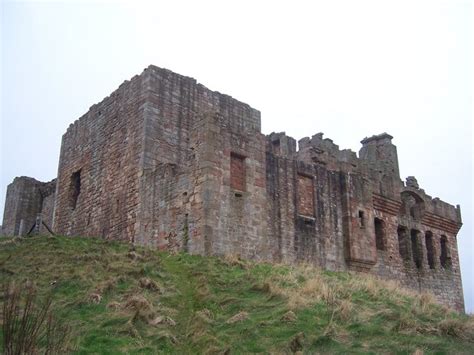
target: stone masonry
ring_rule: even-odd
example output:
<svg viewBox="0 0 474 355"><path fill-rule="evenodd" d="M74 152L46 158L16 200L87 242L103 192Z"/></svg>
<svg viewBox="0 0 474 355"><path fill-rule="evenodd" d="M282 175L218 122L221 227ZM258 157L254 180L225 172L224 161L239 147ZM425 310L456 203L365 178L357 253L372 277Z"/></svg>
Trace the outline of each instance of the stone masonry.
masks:
<svg viewBox="0 0 474 355"><path fill-rule="evenodd" d="M120 87L69 127L62 140L57 180L45 184L28 177L16 178L8 187L3 226L4 235L26 235L40 216L57 234L92 236L204 255L232 254L255 260L291 263L305 262L330 270L355 270L397 280L411 289L430 291L443 303L463 312L464 306L456 236L462 224L460 209L426 194L414 177L408 177L405 183L400 179L397 152L391 136L385 133L364 139L358 155L350 150L342 150L322 133L298 141L282 133L262 134L260 130L260 113L248 105L223 94L208 89L194 80L154 66L149 66L144 72L123 83Z"/></svg>
<svg viewBox="0 0 474 355"><path fill-rule="evenodd" d="M36 225L38 216L50 229L52 225L56 183L56 179L46 183L41 182L29 177L16 177L13 182L7 188L6 202L4 212L2 232L3 235L26 235ZM43 223L40 223L38 232L46 234L48 232Z"/></svg>

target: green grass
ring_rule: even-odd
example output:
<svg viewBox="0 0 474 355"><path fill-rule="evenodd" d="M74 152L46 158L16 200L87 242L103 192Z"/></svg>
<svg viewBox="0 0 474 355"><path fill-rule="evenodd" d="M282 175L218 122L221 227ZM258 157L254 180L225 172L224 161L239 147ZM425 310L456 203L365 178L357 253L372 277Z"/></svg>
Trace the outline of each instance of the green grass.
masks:
<svg viewBox="0 0 474 355"><path fill-rule="evenodd" d="M52 292L54 313L72 327L73 346L79 354L114 354L119 353L144 354L167 353L185 354L202 353L291 353L295 351L307 353L366 354L395 354L453 354L472 353L474 346L474 322L472 317L457 314L435 304L429 295L418 296L398 288L396 284L377 280L371 277L347 273L326 272L306 266L256 264L229 257L223 259L182 254L173 255L138 247L135 255L130 255L130 245L89 238L34 237L30 238L1 238L0 243L0 285L13 281L19 284L28 279L36 283L41 298ZM157 289L146 289L139 284L141 279L151 280ZM240 312L247 315L237 322L227 321ZM91 301L91 293L102 298L98 304ZM284 320L290 310L294 319Z"/></svg>

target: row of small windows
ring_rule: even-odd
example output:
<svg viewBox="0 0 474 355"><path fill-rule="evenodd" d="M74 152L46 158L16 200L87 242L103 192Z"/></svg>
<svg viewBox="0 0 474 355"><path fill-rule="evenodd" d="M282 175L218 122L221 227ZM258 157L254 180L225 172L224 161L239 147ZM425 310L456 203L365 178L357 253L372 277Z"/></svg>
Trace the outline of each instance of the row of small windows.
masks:
<svg viewBox="0 0 474 355"><path fill-rule="evenodd" d="M421 232L415 229L411 229L409 234L407 227L399 226L397 231L398 237L399 251L401 256L404 260L408 260L412 259L418 269L422 267L423 251L421 236ZM433 234L430 230L425 233L425 245L428 264L430 269L435 269L435 243ZM443 234L440 238L440 251L439 260L442 268L447 268L451 267L451 259L449 250L447 237ZM410 254L410 248L411 250L411 257Z"/></svg>
<svg viewBox="0 0 474 355"><path fill-rule="evenodd" d="M397 231L398 239L399 253L404 260L408 260L412 259L417 268L422 268L423 250L422 252L423 247L421 237L421 232L415 229L411 229L409 234L407 227L399 226ZM377 250L386 250L385 227L384 221L378 218L374 218L375 241ZM435 269L435 253L436 253L434 236L430 230L425 233L425 243L427 260L430 269ZM439 242L440 247L439 248L440 252L439 259L441 267L446 268L451 267L451 260L447 237L442 235ZM359 223L362 228L365 224L363 214L359 213Z"/></svg>
<svg viewBox="0 0 474 355"><path fill-rule="evenodd" d="M399 226L398 231L399 252L404 260L408 260L412 259L417 268L421 268L423 255L421 239L419 238L420 232L414 229L410 230L410 237L408 237L408 231L406 227ZM298 173L298 192L297 209L299 214L309 216L313 216L314 205L313 202L313 180L309 177ZM235 153L231 153L231 188L240 191L245 191L246 185L245 157ZM379 250L386 250L385 231L385 226L384 221L378 218L374 218L374 223L376 247ZM428 264L431 270L435 268L435 251L433 233L428 230L425 235L425 242ZM451 260L448 247L447 237L443 235L440 239L440 264L443 268L447 268L451 266ZM80 170L73 178L72 184L75 188L73 194L73 209L80 190ZM366 226L364 211L359 211L358 216L359 228L365 228ZM415 217L416 208L413 208L412 203L409 210L412 217Z"/></svg>

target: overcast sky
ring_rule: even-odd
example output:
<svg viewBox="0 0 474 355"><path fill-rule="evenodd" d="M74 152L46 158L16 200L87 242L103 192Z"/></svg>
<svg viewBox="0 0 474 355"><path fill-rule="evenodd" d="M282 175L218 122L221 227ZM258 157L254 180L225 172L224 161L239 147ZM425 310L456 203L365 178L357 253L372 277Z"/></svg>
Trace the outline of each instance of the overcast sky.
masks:
<svg viewBox="0 0 474 355"><path fill-rule="evenodd" d="M100 1L2 2L1 29L1 159L0 216L3 212L6 187L15 176L31 176L43 181L56 177L61 137L71 123L123 83L152 63L195 78L209 88L228 94L262 111L262 133L285 131L296 139L322 132L342 148L359 151L361 138L383 132L391 133L397 146L402 178L415 174L420 185L430 195L461 206L464 224L458 237L467 310L474 312L474 242L472 236L473 209L472 138L472 8L471 1L266 1L142 1L124 2Z"/></svg>

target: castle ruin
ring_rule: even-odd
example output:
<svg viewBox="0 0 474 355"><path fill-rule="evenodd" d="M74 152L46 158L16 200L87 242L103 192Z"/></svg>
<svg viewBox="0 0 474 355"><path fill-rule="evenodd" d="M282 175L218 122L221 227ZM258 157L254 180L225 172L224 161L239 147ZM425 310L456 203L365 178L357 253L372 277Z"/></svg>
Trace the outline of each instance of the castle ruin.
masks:
<svg viewBox="0 0 474 355"><path fill-rule="evenodd" d="M411 289L431 291L439 301L463 312L464 306L456 236L462 224L460 209L426 194L414 177L407 178L405 183L400 179L397 152L391 136L385 133L363 139L359 155L349 150L342 150L321 133L297 141L283 133L261 134L260 112L226 95L208 89L194 80L151 65L140 74L127 81L68 128L62 139L57 179L45 184L28 177L16 178L8 187L3 223L3 235L25 235L33 231L73 236L92 236L204 255L238 254L243 258L264 261L294 263L305 262L330 270L355 270L397 280Z"/></svg>

